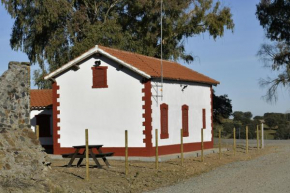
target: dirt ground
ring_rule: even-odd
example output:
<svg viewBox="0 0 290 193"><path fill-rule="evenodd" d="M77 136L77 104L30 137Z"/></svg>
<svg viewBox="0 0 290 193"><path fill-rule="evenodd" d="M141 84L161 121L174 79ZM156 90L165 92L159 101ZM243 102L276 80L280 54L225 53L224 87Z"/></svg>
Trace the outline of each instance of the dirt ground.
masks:
<svg viewBox="0 0 290 193"><path fill-rule="evenodd" d="M223 158L219 159L219 154L214 154L206 155L202 163L200 157L186 158L182 167L181 164L181 159L176 159L159 163L159 169L155 170L155 163L149 162L129 161L129 174L125 175L125 161L116 161L110 160L111 167L109 168L105 166L101 169L91 167L89 171L90 173L90 180L86 182L85 177L86 175L85 164L78 168L76 166L69 168L65 167L69 160L53 160L52 165L52 170L49 175L50 179L57 188L54 188L53 192L121 192L143 192L170 185L180 182L189 178L214 169L220 166L232 162L249 160L272 152L278 147L276 146L267 147L261 151L250 146L248 155L245 152L245 148L242 146L237 146L236 156L233 153L232 147L228 145L229 151L221 153ZM90 161L90 165L94 165L94 163ZM100 163L104 165L101 159Z"/></svg>

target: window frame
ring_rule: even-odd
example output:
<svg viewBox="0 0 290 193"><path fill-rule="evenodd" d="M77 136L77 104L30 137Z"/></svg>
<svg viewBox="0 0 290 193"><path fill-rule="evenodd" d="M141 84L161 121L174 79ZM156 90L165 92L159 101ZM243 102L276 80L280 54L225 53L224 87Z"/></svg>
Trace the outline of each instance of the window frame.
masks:
<svg viewBox="0 0 290 193"><path fill-rule="evenodd" d="M161 139L165 139L169 138L168 125L168 105L165 103L164 103L160 105L160 137ZM165 116L165 123L163 117Z"/></svg>
<svg viewBox="0 0 290 193"><path fill-rule="evenodd" d="M202 119L203 129L206 129L206 110L204 107L202 110Z"/></svg>
<svg viewBox="0 0 290 193"><path fill-rule="evenodd" d="M107 79L107 71L108 67L106 66L94 66L90 69L92 69L92 88L108 88ZM103 76L104 74L103 84L96 84L95 78L96 80L97 76L96 78L96 72L98 71L104 73Z"/></svg>
<svg viewBox="0 0 290 193"><path fill-rule="evenodd" d="M186 105L184 104L181 109L182 111L182 125L183 133L183 137L188 137L189 135L189 123L188 119L189 119L188 113L189 109L188 105Z"/></svg>

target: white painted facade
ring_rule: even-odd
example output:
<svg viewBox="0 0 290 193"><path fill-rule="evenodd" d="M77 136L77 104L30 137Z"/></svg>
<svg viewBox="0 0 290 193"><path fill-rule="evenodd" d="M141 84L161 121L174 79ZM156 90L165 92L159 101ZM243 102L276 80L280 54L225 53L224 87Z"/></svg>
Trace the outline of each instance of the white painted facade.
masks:
<svg viewBox="0 0 290 193"><path fill-rule="evenodd" d="M88 58L78 63L79 69L64 71L56 77L54 77L59 87L56 93L60 95L57 101L60 105L57 108L59 121L57 125L61 128L57 133L61 136L58 140L61 148L71 147L77 145L81 145L85 144L85 129L89 129L89 144L102 144L106 147L124 147L124 131L128 129L129 147L145 147L143 130L146 130L142 123L146 120L142 116L145 111L142 107L145 103L141 98L145 95L142 91L144 84L140 83L143 77L135 72L119 65L116 61L109 59L105 56L99 57L93 55ZM182 127L182 105L186 104L189 108L188 113L189 137L184 137L184 143L195 143L201 141L202 115L202 109L206 109L206 128L204 131L204 142L211 141L212 137L211 118L211 85L177 81L165 81L163 85L163 100L152 97L152 143L154 147L155 129L159 129L159 146L180 144L180 130ZM108 88L92 88L93 81L92 72L92 68L96 60L101 60L101 66L107 66L107 82ZM169 139L160 139L160 105L165 102L168 106L168 125ZM154 86L154 82L152 82L151 95L157 95ZM188 86L182 91L183 87Z"/></svg>
<svg viewBox="0 0 290 193"><path fill-rule="evenodd" d="M188 127L189 135L188 137L184 137L183 142L186 143L190 143L201 142L201 129L203 126L202 113L202 109L206 109L206 128L204 131L204 141L211 141L212 134L211 133L211 89L209 85L194 83L171 81L165 81L163 84L163 99L161 102L161 98L158 98L158 103L156 99L152 97L152 142L154 147L155 145L154 141L155 137L155 129L158 129L159 139L159 146L172 145L176 144L180 144L180 130L182 127L182 105L187 104L189 109L188 112ZM160 105L164 103L168 104L168 128L169 138L165 139L160 139ZM152 90L151 88L152 95L156 95L156 91L153 87L156 83L152 82ZM188 86L183 91L182 90L184 86Z"/></svg>
<svg viewBox="0 0 290 193"><path fill-rule="evenodd" d="M50 120L50 133L52 137L53 129L53 124L52 113L52 109L44 109L38 110L34 109L30 111L30 122L32 131L35 132L36 126L36 116L42 114L51 115ZM39 138L41 145L53 145L53 138L51 137L41 137Z"/></svg>
<svg viewBox="0 0 290 193"><path fill-rule="evenodd" d="M120 68L120 65L115 62L104 57L98 58L93 56L79 63L80 69L76 71L70 70L55 78L59 88L58 92L59 96L58 101L60 104L57 109L61 113L57 116L60 120L58 124L60 128L59 132L60 136L59 142L61 147L71 147L75 145L85 144L85 129L89 129L89 144L102 144L106 147L124 147L124 131L128 129L129 137L128 139L130 147L145 147L143 140L144 136L143 133L144 127L142 124L144 119L141 115L145 112L141 107L145 104L142 100L143 95L142 90L144 86L141 82L142 77L131 71L126 68ZM107 82L108 88L92 88L92 68L96 60L101 60L101 66L107 66Z"/></svg>

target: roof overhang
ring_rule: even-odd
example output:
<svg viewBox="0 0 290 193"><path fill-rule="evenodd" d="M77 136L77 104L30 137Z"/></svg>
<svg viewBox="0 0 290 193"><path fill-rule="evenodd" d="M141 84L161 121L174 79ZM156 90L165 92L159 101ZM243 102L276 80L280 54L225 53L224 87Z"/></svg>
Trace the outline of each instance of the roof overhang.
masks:
<svg viewBox="0 0 290 193"><path fill-rule="evenodd" d="M141 76L150 80L151 76L142 71L123 61L113 56L101 49L96 45L95 47L89 50L83 54L72 60L66 64L59 68L53 72L44 77L45 80L50 80L55 81L54 78L63 72L68 70L73 67L77 66L78 63L91 56L94 54L98 53L101 54L123 66L135 72Z"/></svg>
<svg viewBox="0 0 290 193"><path fill-rule="evenodd" d="M32 106L31 105L30 110L41 110L48 109L52 109L52 105L47 105L49 106Z"/></svg>
<svg viewBox="0 0 290 193"><path fill-rule="evenodd" d="M206 85L210 85L217 86L219 84L221 83L218 81L214 82L216 83L211 82L201 81L196 81L184 79L176 79L165 77L163 77L164 82L165 80L172 81L181 82L194 83ZM160 81L160 77L152 77L151 80L156 81Z"/></svg>

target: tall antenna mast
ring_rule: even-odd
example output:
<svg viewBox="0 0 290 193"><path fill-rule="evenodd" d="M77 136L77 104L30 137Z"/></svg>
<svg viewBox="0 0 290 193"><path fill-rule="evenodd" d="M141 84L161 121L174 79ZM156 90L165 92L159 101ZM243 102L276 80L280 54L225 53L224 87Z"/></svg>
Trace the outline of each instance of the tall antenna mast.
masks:
<svg viewBox="0 0 290 193"><path fill-rule="evenodd" d="M163 52L163 39L162 26L163 28L162 24L163 26L162 22L163 14L162 15L163 7L163 0L161 0L161 37L160 41L161 47L161 100L163 100L163 54L162 56Z"/></svg>
<svg viewBox="0 0 290 193"><path fill-rule="evenodd" d="M158 79L155 80L157 81L151 81L154 82L154 85L152 85L152 88L155 90L156 94L152 96L156 102L157 106L158 104L158 98L160 97L162 102L163 98L163 25L162 21L163 15L162 10L163 12L163 0L160 0L161 9L160 17L161 19L160 24L161 28L160 39L160 43L161 52L160 54L161 68L160 79L161 79L160 83ZM160 95L159 93L160 91Z"/></svg>

